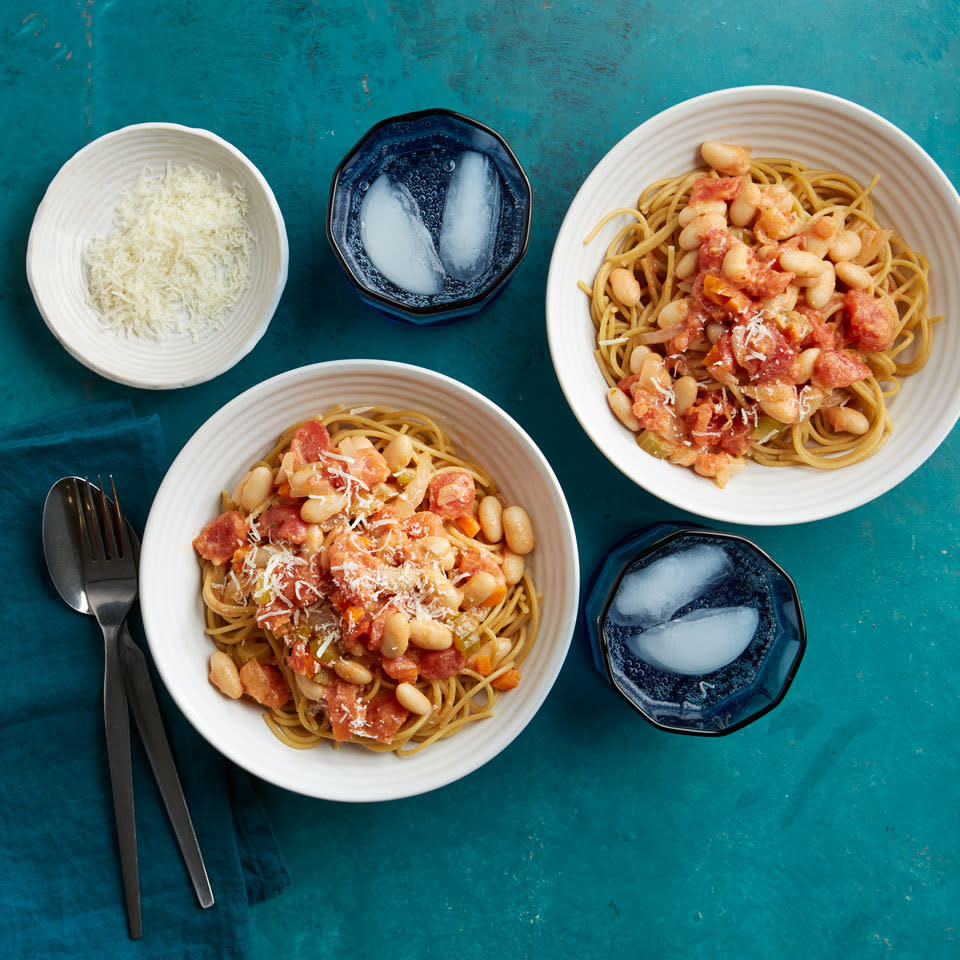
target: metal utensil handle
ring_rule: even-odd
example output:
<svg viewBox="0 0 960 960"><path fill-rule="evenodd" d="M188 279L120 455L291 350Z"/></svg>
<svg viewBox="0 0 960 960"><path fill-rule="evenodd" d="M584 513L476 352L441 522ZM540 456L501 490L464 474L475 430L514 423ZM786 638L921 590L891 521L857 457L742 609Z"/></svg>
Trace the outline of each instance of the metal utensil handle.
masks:
<svg viewBox="0 0 960 960"><path fill-rule="evenodd" d="M125 621L120 632L120 655L127 687L129 705L132 712L199 903L204 909L213 906L214 898L178 773L163 723L145 656L130 634Z"/></svg>
<svg viewBox="0 0 960 960"><path fill-rule="evenodd" d="M132 939L141 938L142 926L132 772L128 705L118 646L117 627L105 627L104 718L109 767L129 933Z"/></svg>

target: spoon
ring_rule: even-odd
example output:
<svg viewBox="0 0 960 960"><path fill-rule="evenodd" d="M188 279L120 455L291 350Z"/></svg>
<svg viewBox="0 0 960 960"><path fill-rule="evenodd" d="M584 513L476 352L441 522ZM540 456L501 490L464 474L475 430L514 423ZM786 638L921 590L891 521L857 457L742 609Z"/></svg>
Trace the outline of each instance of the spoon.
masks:
<svg viewBox="0 0 960 960"><path fill-rule="evenodd" d="M163 724L144 653L133 639L126 621L120 631L120 651L128 702L139 732L199 903L204 908L214 905L214 898ZM47 569L57 591L66 604L77 612L93 615L84 589L80 552L81 548L74 485L88 483L84 478L64 477L52 486L45 501L42 520L42 540ZM139 540L131 525L126 523L135 554L139 558ZM100 489L92 487L99 496Z"/></svg>

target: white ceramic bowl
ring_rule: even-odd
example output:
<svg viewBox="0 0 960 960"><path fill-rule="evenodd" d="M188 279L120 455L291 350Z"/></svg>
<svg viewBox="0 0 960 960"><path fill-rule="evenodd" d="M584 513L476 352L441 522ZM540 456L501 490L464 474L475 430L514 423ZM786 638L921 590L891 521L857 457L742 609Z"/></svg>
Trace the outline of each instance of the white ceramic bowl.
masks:
<svg viewBox="0 0 960 960"><path fill-rule="evenodd" d="M547 461L524 431L491 401L453 379L415 366L371 360L325 362L284 373L247 390L210 418L186 444L167 474L151 508L142 545L140 577L141 609L150 647L162 679L182 712L212 745L243 768L269 782L306 795L345 801L387 800L424 792L465 776L496 755L522 731L546 697L563 663L576 621L578 601L578 558L574 529L564 495ZM199 568L190 542L219 509L219 491L231 488L288 425L341 404L351 407L372 403L419 410L436 418L465 456L490 470L508 498L527 507L536 530L537 544L528 564L543 598L541 629L522 667L523 681L517 689L499 699L496 714L408 758L373 753L347 745L338 750L324 744L305 752L282 745L266 727L259 706L225 699L207 680L210 643L204 635Z"/></svg>
<svg viewBox="0 0 960 960"><path fill-rule="evenodd" d="M914 141L881 117L848 101L816 91L780 86L757 86L717 91L683 102L649 119L614 146L590 174L574 198L557 237L549 271L546 306L549 343L557 376L575 416L603 454L638 485L673 505L713 519L743 524L790 524L834 515L869 502L893 487L928 459L952 428L960 412L960 278L953 259L960 246L960 197L942 171ZM802 466L767 468L752 463L722 490L690 471L653 458L637 448L634 437L613 418L605 400L606 386L593 357L594 335L587 297L576 288L579 279L591 284L608 242L622 221L614 220L586 247L583 240L604 214L620 206L633 207L642 188L661 177L678 174L702 165L697 148L706 138L750 145L754 156L790 156L812 166L838 169L867 183L876 172L881 177L873 195L881 219L930 259L930 315L945 314L946 319L935 327L935 349L925 369L902 381L902 390L888 403L895 429L882 450L864 463L829 472Z"/></svg>
<svg viewBox="0 0 960 960"><path fill-rule="evenodd" d="M272 191L260 172L239 150L211 132L168 123L145 123L125 127L104 135L80 150L61 168L49 186L35 215L27 249L27 275L38 309L52 332L73 357L104 377L134 387L160 389L190 386L210 379L229 369L250 351L266 331L287 280L288 246L283 218ZM104 329L95 310L88 305L84 254L91 236L109 234L121 195L135 187L145 167L159 174L167 162L189 165L209 173L220 173L226 183L239 183L245 190L249 204L247 218L255 237L249 286L219 329L206 332L196 341L186 334L159 341L126 335L123 331Z"/></svg>

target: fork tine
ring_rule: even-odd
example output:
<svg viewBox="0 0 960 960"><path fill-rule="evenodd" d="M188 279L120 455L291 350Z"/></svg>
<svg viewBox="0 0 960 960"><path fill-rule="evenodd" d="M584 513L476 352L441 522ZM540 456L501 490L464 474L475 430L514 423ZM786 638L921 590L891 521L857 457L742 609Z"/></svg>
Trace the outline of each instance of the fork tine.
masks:
<svg viewBox="0 0 960 960"><path fill-rule="evenodd" d="M121 509L113 476L109 476L114 507L114 513L116 524L120 539L120 556L126 557L132 555L132 545L127 528L127 524Z"/></svg>
<svg viewBox="0 0 960 960"><path fill-rule="evenodd" d="M104 559L105 555L103 539L100 526L100 521L91 491L91 483L85 478L82 486L78 483L84 508L81 517L81 529L86 531L87 544L90 556L94 559Z"/></svg>
<svg viewBox="0 0 960 960"><path fill-rule="evenodd" d="M112 559L116 557L119 551L112 512L108 503L102 479L98 474L98 480L100 508L100 516L105 536L105 559Z"/></svg>

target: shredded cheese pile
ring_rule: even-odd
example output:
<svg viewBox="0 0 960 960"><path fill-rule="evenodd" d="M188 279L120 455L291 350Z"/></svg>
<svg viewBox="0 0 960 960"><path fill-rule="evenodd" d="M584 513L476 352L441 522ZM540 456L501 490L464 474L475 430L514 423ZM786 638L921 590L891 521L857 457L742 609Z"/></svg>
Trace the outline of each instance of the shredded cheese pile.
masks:
<svg viewBox="0 0 960 960"><path fill-rule="evenodd" d="M105 324L137 336L157 339L188 332L195 341L202 332L217 328L248 287L253 234L246 220L247 198L241 185L224 186L221 178L193 168L168 164L162 177L144 170L135 189L123 195L117 208L114 230L106 237L95 236L85 251L90 305L100 314Z"/></svg>

